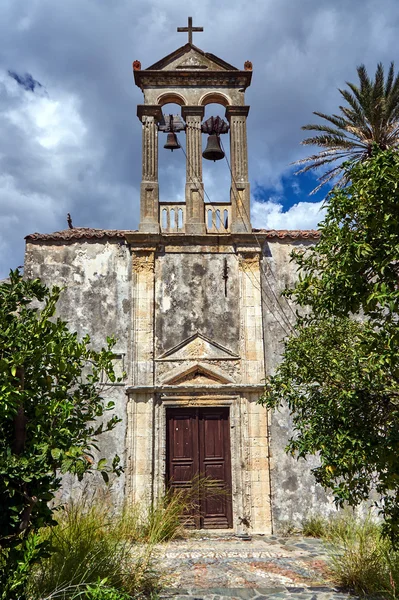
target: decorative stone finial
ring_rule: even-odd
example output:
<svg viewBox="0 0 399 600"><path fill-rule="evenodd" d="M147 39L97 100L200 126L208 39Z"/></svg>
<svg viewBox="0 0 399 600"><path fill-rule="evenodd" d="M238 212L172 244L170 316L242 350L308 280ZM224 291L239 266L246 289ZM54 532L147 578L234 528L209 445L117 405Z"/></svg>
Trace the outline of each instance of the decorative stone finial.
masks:
<svg viewBox="0 0 399 600"><path fill-rule="evenodd" d="M133 71L140 71L141 69L141 62L139 60L135 60L133 63Z"/></svg>
<svg viewBox="0 0 399 600"><path fill-rule="evenodd" d="M245 61L244 66L244 70L247 71L251 71L253 70L253 66L251 61Z"/></svg>

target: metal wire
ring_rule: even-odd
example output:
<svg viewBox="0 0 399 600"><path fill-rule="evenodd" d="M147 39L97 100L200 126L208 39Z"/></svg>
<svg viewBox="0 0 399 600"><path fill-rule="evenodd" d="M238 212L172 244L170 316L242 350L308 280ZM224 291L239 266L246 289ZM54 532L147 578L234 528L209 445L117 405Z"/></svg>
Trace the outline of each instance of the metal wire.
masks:
<svg viewBox="0 0 399 600"><path fill-rule="evenodd" d="M289 336L289 330L291 329L294 331L291 324L287 319L285 325L281 321L281 320L270 305L267 304L263 294L262 293L262 289L266 294L266 292L262 287L262 281L260 278L260 287L259 287L256 279L256 275L249 265L249 269L253 276L253 280L249 277L248 271L243 271L249 279L251 283L260 293L261 301L265 306L273 315L281 327L285 334L285 335ZM192 163L186 153L182 144L179 144L191 169L194 174L196 173ZM210 205L215 208L217 207L217 204L212 203L208 193L206 191L204 186L201 186L205 195L207 198ZM234 253L232 253L238 261L239 263L239 257ZM220 229L215 225L217 230L219 234L221 233ZM287 332L286 327L287 323L289 328ZM258 244L260 244L259 240L256 237ZM281 308L279 305L280 311L281 313ZM197 176L197 182L199 179ZM202 199L204 200L204 195Z"/></svg>

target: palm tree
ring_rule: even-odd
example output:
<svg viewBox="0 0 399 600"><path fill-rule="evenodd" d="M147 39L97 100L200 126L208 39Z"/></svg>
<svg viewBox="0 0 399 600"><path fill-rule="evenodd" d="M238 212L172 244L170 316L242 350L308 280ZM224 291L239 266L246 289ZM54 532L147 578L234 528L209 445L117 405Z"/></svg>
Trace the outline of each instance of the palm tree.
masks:
<svg viewBox="0 0 399 600"><path fill-rule="evenodd" d="M296 165L304 165L296 174L302 173L340 161L340 162L322 174L318 179L320 183L311 193L316 193L323 185L335 178L339 178L337 185L345 185L347 179L344 174L343 162L348 161L352 163L365 160L372 155L373 144L377 144L382 149L399 148L399 74L394 75L394 62L390 66L386 82L384 76L384 69L382 63L378 64L374 81L370 79L364 65L357 67L359 85L347 82L350 91L345 89L339 91L349 106L339 106L341 114L330 116L320 112L312 113L329 122L325 124L311 124L303 126L301 129L322 132L301 142L305 145L316 145L322 148L318 153L301 160L296 161Z"/></svg>

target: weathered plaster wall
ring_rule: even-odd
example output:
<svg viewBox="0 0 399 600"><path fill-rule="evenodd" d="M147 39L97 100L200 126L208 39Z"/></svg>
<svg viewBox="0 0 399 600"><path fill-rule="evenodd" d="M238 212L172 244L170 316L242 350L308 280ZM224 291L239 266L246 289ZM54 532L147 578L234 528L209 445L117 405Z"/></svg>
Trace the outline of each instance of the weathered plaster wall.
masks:
<svg viewBox="0 0 399 600"><path fill-rule="evenodd" d="M238 260L231 254L220 254L213 252L193 252L183 247L180 252L167 252L157 257L155 269L156 282L155 301L155 355L159 356L182 341L199 332L239 355L239 293ZM228 266L227 295L225 295L224 266L225 258Z"/></svg>
<svg viewBox="0 0 399 600"><path fill-rule="evenodd" d="M336 510L331 498L316 482L310 471L312 467L317 465L317 458L298 461L285 453L284 449L293 431L291 418L287 407L283 407L280 411L272 413L269 418L272 509L272 518L276 529L289 522L299 525L304 518L310 514L320 513L325 515ZM282 340L290 330L289 324L295 323L295 317L287 302L281 297L281 293L285 288L293 285L297 276L295 266L290 260L290 254L294 248L305 248L307 244L303 242L294 242L276 241L268 244L264 252L262 269L263 273L263 309L266 374L272 374L279 363L283 346Z"/></svg>
<svg viewBox="0 0 399 600"><path fill-rule="evenodd" d="M99 348L105 345L107 336L114 335L118 340L114 350L116 354L121 354L122 358L116 360L115 369L119 371L126 370L129 364L131 301L131 282L130 255L128 247L122 242L99 241L95 242L61 243L27 243L25 262L25 276L30 277L38 277L49 286L56 285L66 288L61 295L57 309L58 315L67 321L71 330L77 331L79 337L89 333L94 348ZM123 419L113 432L101 438L101 454L108 457L118 454L123 462L125 451L126 409L126 397L123 385L112 387L105 396L115 402L115 413ZM124 487L124 475L114 481L112 488L116 498L121 501L123 497ZM76 484L65 482L64 490L65 494Z"/></svg>
<svg viewBox="0 0 399 600"><path fill-rule="evenodd" d="M170 245L159 251L149 249L132 255L123 241L110 239L101 241L27 243L25 271L28 278L37 276L50 285L65 286L58 308L60 314L81 337L88 332L95 347L101 347L107 335L113 334L119 339L115 351L123 356L123 368L128 371L127 385L134 385L133 368L139 356L130 353L132 341L149 350L144 361L150 377L136 382L149 385L162 383L173 369L189 367L193 358L185 347L180 360L157 359L198 332L220 346L221 357L202 358L201 362L225 376L228 382L258 384L263 376L262 344L262 337L258 330L263 320L265 367L267 375L274 371L280 359L283 338L296 318L285 300L280 297L281 290L295 282L296 274L289 257L293 247L304 247L306 242L269 241L262 256L261 286L256 252L236 255L233 246ZM231 416L233 429L240 420L239 461L233 478L237 481L234 501L239 512L235 516L237 528L240 513L258 531L268 531L270 519L269 500L270 488L272 497L272 515L276 529L285 521L299 522L310 512L326 513L335 510L331 500L314 481L309 469L316 461L297 461L285 454L284 449L293 427L286 408L270 416L268 441L265 410L256 403L258 393L243 394ZM130 496L139 491L142 496L162 493L165 472L163 443L164 429L160 400L148 391L128 400L123 386L111 389L110 396L116 403L116 412L124 419L115 431L102 441L103 455L117 454L127 460L126 493ZM117 498L122 501L125 481L123 475L113 486ZM131 331L141 323L137 318L146 319L141 332ZM75 485L67 481L63 492L68 495ZM227 259L227 295L225 291L224 263ZM233 354L229 357L223 356L224 348ZM127 432L127 411L129 411L130 427ZM115 365L122 371L122 359ZM132 264L135 271L134 284L132 280Z"/></svg>

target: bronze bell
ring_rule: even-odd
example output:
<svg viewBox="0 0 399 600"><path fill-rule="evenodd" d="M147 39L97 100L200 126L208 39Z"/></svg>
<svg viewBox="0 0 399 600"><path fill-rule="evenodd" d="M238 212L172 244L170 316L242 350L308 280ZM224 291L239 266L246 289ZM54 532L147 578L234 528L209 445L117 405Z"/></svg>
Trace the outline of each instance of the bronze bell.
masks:
<svg viewBox="0 0 399 600"><path fill-rule="evenodd" d="M210 134L207 141L207 145L202 155L205 159L214 161L223 159L225 155L220 145L219 136L216 134Z"/></svg>
<svg viewBox="0 0 399 600"><path fill-rule="evenodd" d="M165 146L164 144L164 148L172 151L180 148L180 145L177 139L176 133L170 131L167 135L167 140Z"/></svg>

